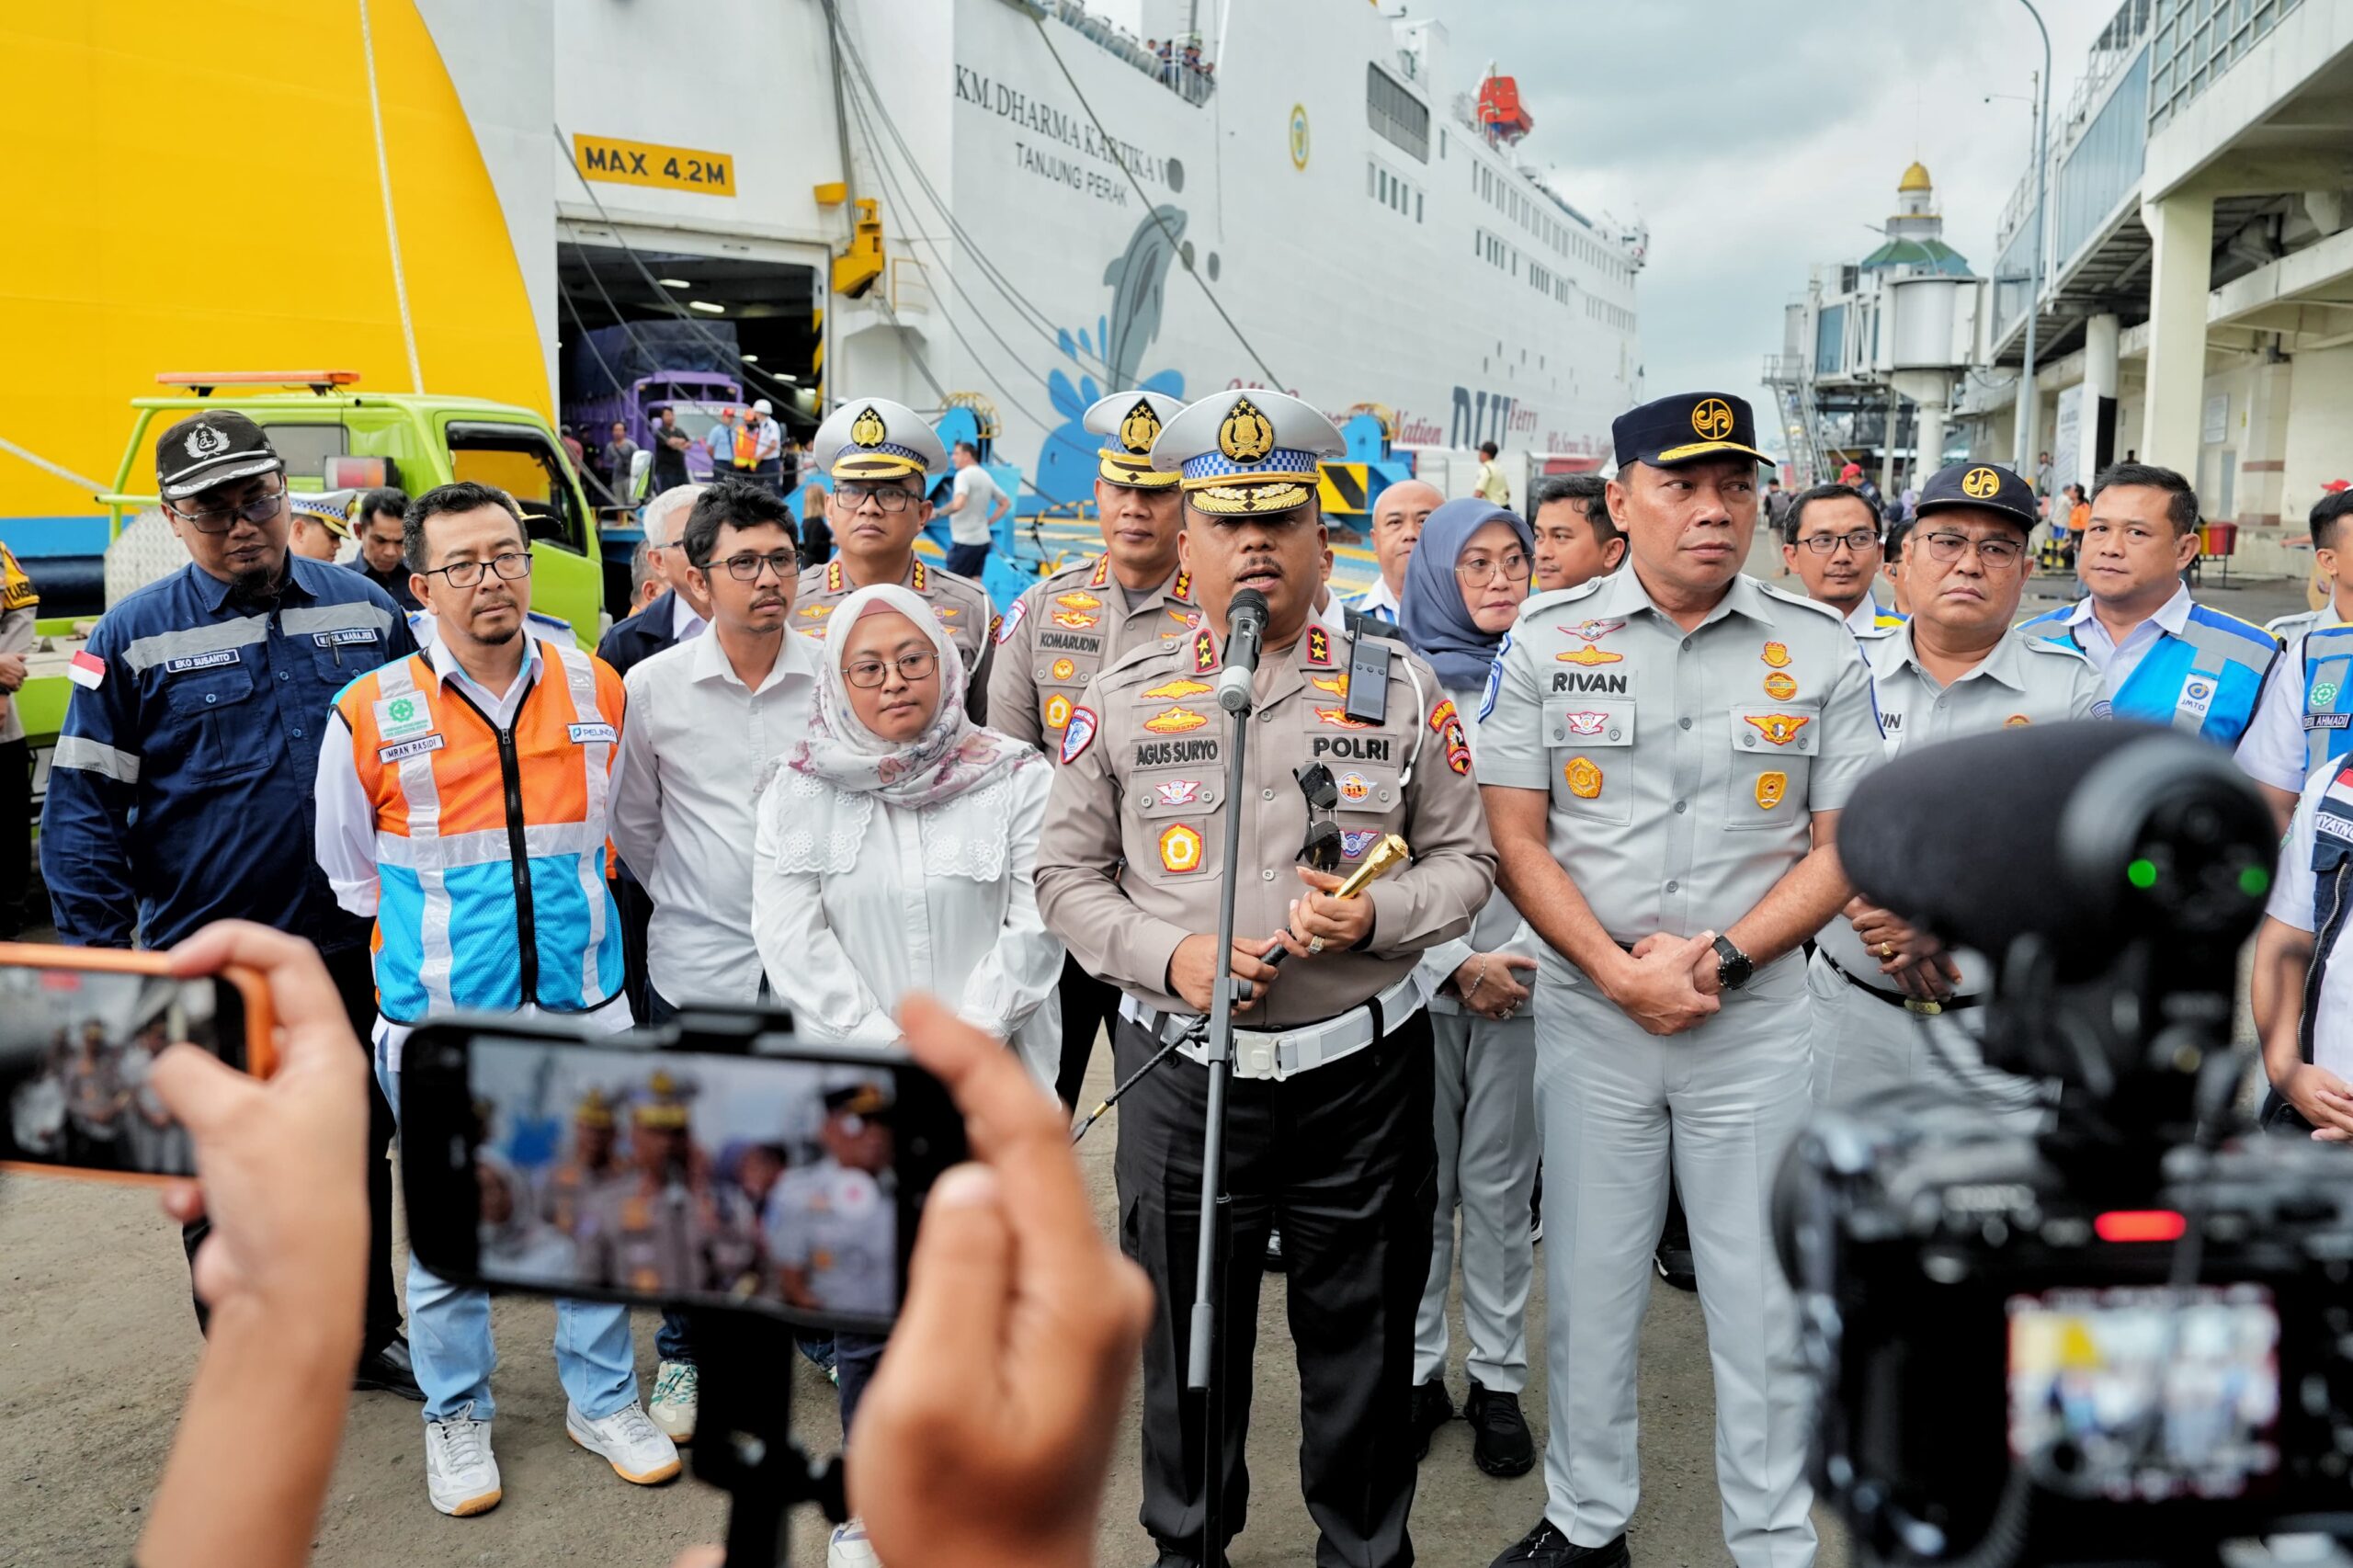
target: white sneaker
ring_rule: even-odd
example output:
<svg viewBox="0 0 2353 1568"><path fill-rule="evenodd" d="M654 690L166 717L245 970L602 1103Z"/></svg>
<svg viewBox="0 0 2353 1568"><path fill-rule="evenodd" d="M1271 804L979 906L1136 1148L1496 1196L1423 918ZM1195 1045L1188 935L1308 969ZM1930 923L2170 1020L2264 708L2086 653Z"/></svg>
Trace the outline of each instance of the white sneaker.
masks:
<svg viewBox="0 0 2353 1568"><path fill-rule="evenodd" d="M430 1500L435 1509L451 1517L469 1517L486 1512L499 1504L503 1495L500 1475L491 1447L492 1423L472 1419L469 1404L465 1414L426 1423L426 1477Z"/></svg>
<svg viewBox="0 0 2353 1568"><path fill-rule="evenodd" d="M829 1540L826 1561L827 1568L881 1568L880 1560L870 1542L861 1519L854 1518L834 1529Z"/></svg>
<svg viewBox="0 0 2353 1568"><path fill-rule="evenodd" d="M606 1459L618 1475L633 1483L649 1486L676 1478L681 1468L676 1449L671 1439L654 1425L641 1403L634 1402L593 1422L567 1403L566 1432L576 1444Z"/></svg>
<svg viewBox="0 0 2353 1568"><path fill-rule="evenodd" d="M699 1373L696 1364L664 1359L659 1366L647 1412L653 1423L676 1444L688 1444L694 1437L699 1405Z"/></svg>

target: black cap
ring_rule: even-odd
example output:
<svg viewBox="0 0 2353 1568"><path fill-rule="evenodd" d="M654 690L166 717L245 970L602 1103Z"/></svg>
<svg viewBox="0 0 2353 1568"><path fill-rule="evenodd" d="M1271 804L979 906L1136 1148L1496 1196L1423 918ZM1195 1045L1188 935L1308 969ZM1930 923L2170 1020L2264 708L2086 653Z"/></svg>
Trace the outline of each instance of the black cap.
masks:
<svg viewBox="0 0 2353 1568"><path fill-rule="evenodd" d="M1964 462L1944 468L1932 476L1923 487L1915 506L1915 517L1925 517L1934 510L1960 507L1972 507L1993 512L2029 532L2041 520L2036 499L2029 482L2006 467L1982 462Z"/></svg>
<svg viewBox="0 0 2353 1568"><path fill-rule="evenodd" d="M1732 394L1699 392L1671 396L1643 404L1617 417L1612 426L1616 460L1620 469L1637 461L1662 468L1727 456L1742 456L1770 464L1776 460L1758 449L1752 408L1746 400Z"/></svg>
<svg viewBox="0 0 2353 1568"><path fill-rule="evenodd" d="M177 501L223 483L267 472L282 472L285 466L260 426L244 415L225 408L201 412L171 426L157 442L156 454L159 495L165 501Z"/></svg>
<svg viewBox="0 0 2353 1568"><path fill-rule="evenodd" d="M838 1086L824 1093L823 1102L828 1113L847 1112L872 1119L886 1115L891 1108L891 1097L877 1085L870 1082Z"/></svg>

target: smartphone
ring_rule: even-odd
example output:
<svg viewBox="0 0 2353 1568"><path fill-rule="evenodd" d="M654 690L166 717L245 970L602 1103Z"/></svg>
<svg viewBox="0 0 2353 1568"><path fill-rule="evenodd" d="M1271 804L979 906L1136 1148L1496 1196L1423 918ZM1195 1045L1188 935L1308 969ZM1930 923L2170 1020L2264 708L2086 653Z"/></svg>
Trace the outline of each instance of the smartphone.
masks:
<svg viewBox="0 0 2353 1568"><path fill-rule="evenodd" d="M549 1020L475 1019L423 1026L404 1045L400 1083L404 1179L411 1242L418 1259L442 1278L485 1288L633 1303L745 1308L810 1328L883 1332L898 1313L919 1210L938 1176L967 1156L962 1121L942 1085L899 1051L812 1046L794 1038L789 1015L767 1008L690 1014L654 1028L615 1036Z"/></svg>
<svg viewBox="0 0 2353 1568"><path fill-rule="evenodd" d="M182 978L168 974L168 954L0 942L0 1094L6 1114L0 1125L0 1169L153 1182L196 1174L189 1137L154 1093L150 1075L153 1058L176 1041L193 1043L237 1069L266 1077L272 1068L271 1017L266 982L257 971L234 966L215 976Z"/></svg>

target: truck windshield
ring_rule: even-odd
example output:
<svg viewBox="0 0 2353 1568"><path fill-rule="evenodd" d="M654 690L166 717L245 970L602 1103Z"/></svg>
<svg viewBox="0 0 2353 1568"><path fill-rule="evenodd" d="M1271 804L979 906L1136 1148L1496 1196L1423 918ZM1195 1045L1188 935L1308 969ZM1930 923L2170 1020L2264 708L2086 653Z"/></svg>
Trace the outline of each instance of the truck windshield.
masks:
<svg viewBox="0 0 2353 1568"><path fill-rule="evenodd" d="M576 553L585 554L585 531L568 474L549 439L530 426L484 422L449 424L447 432L453 478L497 486L514 496L522 510L532 540L557 544Z"/></svg>

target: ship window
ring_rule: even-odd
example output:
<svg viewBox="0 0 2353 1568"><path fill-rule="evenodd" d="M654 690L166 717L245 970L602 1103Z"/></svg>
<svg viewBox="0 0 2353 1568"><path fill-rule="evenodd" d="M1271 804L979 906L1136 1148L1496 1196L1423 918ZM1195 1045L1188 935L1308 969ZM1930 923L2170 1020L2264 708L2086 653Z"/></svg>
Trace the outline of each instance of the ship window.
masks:
<svg viewBox="0 0 2353 1568"><path fill-rule="evenodd" d="M1368 63L1368 120L1373 131L1422 163L1428 162L1429 109L1418 98L1375 63Z"/></svg>
<svg viewBox="0 0 2353 1568"><path fill-rule="evenodd" d="M1376 195L1376 187L1377 166L1369 162L1368 168L1368 197Z"/></svg>
<svg viewBox="0 0 2353 1568"><path fill-rule="evenodd" d="M1415 221L1418 224L1424 221L1424 200L1422 193L1417 191L1415 196Z"/></svg>

